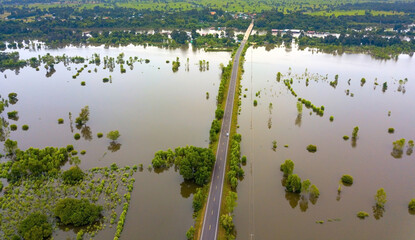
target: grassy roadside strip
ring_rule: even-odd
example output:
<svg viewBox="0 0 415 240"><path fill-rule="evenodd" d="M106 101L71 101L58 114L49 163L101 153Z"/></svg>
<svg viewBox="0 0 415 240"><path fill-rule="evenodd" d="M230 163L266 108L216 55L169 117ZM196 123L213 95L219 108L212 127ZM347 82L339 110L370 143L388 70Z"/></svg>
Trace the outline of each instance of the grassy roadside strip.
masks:
<svg viewBox="0 0 415 240"><path fill-rule="evenodd" d="M218 91L217 104L217 108L215 112L215 119L213 120L210 132L210 142L209 147L216 155L218 144L218 137L220 130L216 129L213 135L212 129L214 129L213 125L222 126L222 117L218 118L218 114L223 113L226 105L226 101L228 93L229 85L230 78L233 65L233 59L236 52L238 48L235 48L232 53L231 60L226 67L224 65L222 69L221 82ZM202 198L203 207L199 210L193 213L193 217L195 221L194 228L192 225L186 234L187 239L192 239L196 240L200 239L204 216L206 206L206 202L209 192L210 187L210 183L203 186L203 200ZM195 204L195 194L193 201Z"/></svg>
<svg viewBox="0 0 415 240"><path fill-rule="evenodd" d="M235 239L235 231L233 221L233 210L236 205L237 195L236 190L236 186L229 181L229 172L231 169L231 162L229 160L234 152L232 149L228 152L226 169L223 190L221 205L220 218L219 224L218 239L221 240ZM237 148L237 157L240 158L239 151L239 145L240 141L235 141L235 136L238 135L240 139L240 134L237 134L238 122L238 114L240 111L241 102L240 98L241 94L241 86L240 82L244 71L243 66L245 59L245 53L249 46L249 43L247 43L242 51L241 56L240 65L238 69L238 75L236 85L237 90L235 94L234 102L237 103L237 107L234 107L232 114L232 121L231 126L230 135L229 139L234 142L231 144L231 148ZM227 225L225 230L224 225ZM237 146L233 145L237 143Z"/></svg>

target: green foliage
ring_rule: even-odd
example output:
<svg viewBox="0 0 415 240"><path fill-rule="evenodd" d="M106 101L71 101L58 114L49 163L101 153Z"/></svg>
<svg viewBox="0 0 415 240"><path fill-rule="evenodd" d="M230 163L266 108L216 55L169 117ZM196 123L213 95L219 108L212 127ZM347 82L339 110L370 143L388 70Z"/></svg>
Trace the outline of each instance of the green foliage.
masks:
<svg viewBox="0 0 415 240"><path fill-rule="evenodd" d="M82 81L81 84L83 86L87 85L86 84L85 81Z"/></svg>
<svg viewBox="0 0 415 240"><path fill-rule="evenodd" d="M81 226L88 225L98 220L100 216L103 209L102 206L91 203L86 199L81 199L65 198L59 200L54 208L54 212L55 216L59 218L61 222L65 225Z"/></svg>
<svg viewBox="0 0 415 240"><path fill-rule="evenodd" d="M19 224L18 229L20 236L22 237L26 240L40 240L49 238L52 234L52 228L51 224L47 221L47 216L39 212L35 212L26 217L23 221Z"/></svg>
<svg viewBox="0 0 415 240"><path fill-rule="evenodd" d="M229 63L225 68L222 64L221 67L222 69L221 80L218 92L217 98L217 102L218 104L222 104L224 99L225 94L227 90L226 87L227 83L229 80L231 76L232 67L232 63L230 61Z"/></svg>
<svg viewBox="0 0 415 240"><path fill-rule="evenodd" d="M303 111L302 104L302 103L298 101L297 104L297 108L298 114L302 114L302 109Z"/></svg>
<svg viewBox="0 0 415 240"><path fill-rule="evenodd" d="M344 140L348 140L349 138L349 136L345 135L343 137Z"/></svg>
<svg viewBox="0 0 415 240"><path fill-rule="evenodd" d="M31 176L52 175L52 176L58 174L60 168L63 164L67 162L68 158L68 153L66 148L62 148L60 149L51 147L47 147L43 149L30 148L24 151L17 149L17 141L15 147L15 156L7 174L7 179L12 182L16 181L23 177Z"/></svg>
<svg viewBox="0 0 415 240"><path fill-rule="evenodd" d="M82 125L86 124L89 119L89 114L90 114L89 110L89 106L84 106L86 107L82 108L80 113L78 117L76 118L75 123L78 125Z"/></svg>
<svg viewBox="0 0 415 240"><path fill-rule="evenodd" d="M231 235L233 233L234 229L233 217L230 215L224 214L220 216L220 223L221 225L224 229L227 235Z"/></svg>
<svg viewBox="0 0 415 240"><path fill-rule="evenodd" d="M97 133L97 137L100 138L104 137L103 136L103 133Z"/></svg>
<svg viewBox="0 0 415 240"><path fill-rule="evenodd" d="M18 127L17 126L16 124L11 124L10 127L11 131L16 131Z"/></svg>
<svg viewBox="0 0 415 240"><path fill-rule="evenodd" d="M301 178L297 176L299 175L294 174L290 174L292 175L289 175L286 181L285 188L286 186L286 191L294 193L298 193L301 192Z"/></svg>
<svg viewBox="0 0 415 240"><path fill-rule="evenodd" d="M256 106L258 105L258 103L256 99L253 101L253 105Z"/></svg>
<svg viewBox="0 0 415 240"><path fill-rule="evenodd" d="M85 155L86 154L86 150L82 150L80 153L81 155Z"/></svg>
<svg viewBox="0 0 415 240"><path fill-rule="evenodd" d="M203 205L207 196L206 195L202 188L197 188L196 193L194 195L192 205L194 212L197 212L203 208Z"/></svg>
<svg viewBox="0 0 415 240"><path fill-rule="evenodd" d="M405 144L406 140L403 138L398 140L397 139L394 143L393 141L393 150L391 154L394 158L401 158L403 153L403 151Z"/></svg>
<svg viewBox="0 0 415 240"><path fill-rule="evenodd" d="M280 73L282 72L278 72L276 77L276 81L279 82L280 82L282 74Z"/></svg>
<svg viewBox="0 0 415 240"><path fill-rule="evenodd" d="M369 214L367 212L361 211L357 213L357 217L361 219L366 219L364 218L369 217Z"/></svg>
<svg viewBox="0 0 415 240"><path fill-rule="evenodd" d="M345 185L352 185L353 183L353 177L349 175L343 175L341 178L341 182Z"/></svg>
<svg viewBox="0 0 415 240"><path fill-rule="evenodd" d="M107 133L107 138L113 141L116 141L120 136L119 131L117 130L113 130L115 131L111 131Z"/></svg>
<svg viewBox="0 0 415 240"><path fill-rule="evenodd" d="M83 181L85 174L78 166L73 166L75 167L72 167L68 170L63 172L62 176L63 182L64 184L73 185L77 184Z"/></svg>
<svg viewBox="0 0 415 240"><path fill-rule="evenodd" d="M310 195L315 198L318 198L320 194L319 189L313 184L312 186L311 184L310 191Z"/></svg>
<svg viewBox="0 0 415 240"><path fill-rule="evenodd" d="M357 125L353 130L352 134L352 138L355 139L357 139L359 128Z"/></svg>
<svg viewBox="0 0 415 240"><path fill-rule="evenodd" d="M387 201L386 197L386 193L384 189L385 188L379 188L375 196L376 206L376 207L380 208L384 208L384 206Z"/></svg>
<svg viewBox="0 0 415 240"><path fill-rule="evenodd" d="M364 78L362 78L361 81L361 86L362 86L366 83L366 79Z"/></svg>
<svg viewBox="0 0 415 240"><path fill-rule="evenodd" d="M332 116L331 115L329 120L332 122L334 121L334 117Z"/></svg>
<svg viewBox="0 0 415 240"><path fill-rule="evenodd" d="M314 152L313 153L317 151L317 147L314 145L310 145L312 144L308 145L306 149L310 152Z"/></svg>
<svg viewBox="0 0 415 240"><path fill-rule="evenodd" d="M11 155L15 154L15 153L18 148L17 141L12 141L14 140L7 139L4 144L4 151L7 155Z"/></svg>
<svg viewBox="0 0 415 240"><path fill-rule="evenodd" d="M241 159L242 164L246 164L247 160L247 158L244 154Z"/></svg>
<svg viewBox="0 0 415 240"><path fill-rule="evenodd" d="M409 210L410 210L414 211L415 209L415 199L411 199L411 200L408 205Z"/></svg>
<svg viewBox="0 0 415 240"><path fill-rule="evenodd" d="M64 119L60 118L58 120L58 124L63 124L64 123Z"/></svg>
<svg viewBox="0 0 415 240"><path fill-rule="evenodd" d="M73 156L74 156L78 154L78 151L74 150L71 152L72 157Z"/></svg>
<svg viewBox="0 0 415 240"><path fill-rule="evenodd" d="M273 140L272 145L273 143L272 149L275 151L277 148L277 141L275 140Z"/></svg>
<svg viewBox="0 0 415 240"><path fill-rule="evenodd" d="M29 126L27 125L23 125L22 128L23 131L27 131L29 128Z"/></svg>
<svg viewBox="0 0 415 240"><path fill-rule="evenodd" d="M238 183L238 178L243 177L244 173L244 172L241 166L240 148L241 136L240 134L235 134L232 138L231 142L231 146L230 151L231 149L229 165L229 170L227 174L228 181L230 185L232 190L236 190Z"/></svg>
<svg viewBox="0 0 415 240"><path fill-rule="evenodd" d="M305 193L308 193L309 192L311 183L309 179L307 179L303 181L302 184L302 189L301 191Z"/></svg>
<svg viewBox="0 0 415 240"><path fill-rule="evenodd" d="M394 131L394 128L388 128L388 133L394 133L395 129Z"/></svg>
<svg viewBox="0 0 415 240"><path fill-rule="evenodd" d="M68 152L72 152L74 149L73 145L67 145L66 149L67 151Z"/></svg>
<svg viewBox="0 0 415 240"><path fill-rule="evenodd" d="M294 164L292 160L288 159L282 164L281 163L280 169L284 174L284 176L288 176L292 174L294 169Z"/></svg>
<svg viewBox="0 0 415 240"><path fill-rule="evenodd" d="M232 213L237 205L237 201L238 197L236 192L230 191L229 191L225 199L225 202L226 210L228 213Z"/></svg>
<svg viewBox="0 0 415 240"><path fill-rule="evenodd" d="M194 236L195 230L193 226L191 226L186 233L186 236L187 240L193 240Z"/></svg>
<svg viewBox="0 0 415 240"><path fill-rule="evenodd" d="M217 135L220 131L221 127L221 124L219 120L215 119L212 122L210 132L210 134L209 138L211 143L216 142L217 140Z"/></svg>
<svg viewBox="0 0 415 240"><path fill-rule="evenodd" d="M74 136L75 141L76 140L79 140L81 136L79 133L76 133Z"/></svg>
<svg viewBox="0 0 415 240"><path fill-rule="evenodd" d="M155 156L152 161L152 164L155 169L163 167L168 167L174 163L185 180L193 181L197 184L201 186L208 182L215 161L215 157L211 149L205 148L200 148L192 146L188 146L184 147L180 147L176 148L174 152L172 150L162 151L161 150L155 153Z"/></svg>
<svg viewBox="0 0 415 240"><path fill-rule="evenodd" d="M221 107L221 105L219 105L215 112L215 117L217 120L221 120L223 118L224 112L224 111Z"/></svg>

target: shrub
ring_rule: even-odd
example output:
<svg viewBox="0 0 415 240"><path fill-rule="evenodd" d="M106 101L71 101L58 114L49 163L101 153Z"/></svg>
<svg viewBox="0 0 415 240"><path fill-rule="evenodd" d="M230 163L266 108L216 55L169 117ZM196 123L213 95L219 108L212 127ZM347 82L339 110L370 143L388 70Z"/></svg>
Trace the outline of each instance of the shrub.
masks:
<svg viewBox="0 0 415 240"><path fill-rule="evenodd" d="M386 196L386 192L385 194L384 188L379 188L375 196L376 206L376 207L381 208L383 208L385 204L387 201Z"/></svg>
<svg viewBox="0 0 415 240"><path fill-rule="evenodd" d="M343 175L341 178L341 182L346 185L352 185L353 183L353 177L349 175Z"/></svg>
<svg viewBox="0 0 415 240"><path fill-rule="evenodd" d="M63 124L64 123L64 119L60 118L58 120L58 124Z"/></svg>
<svg viewBox="0 0 415 240"><path fill-rule="evenodd" d="M19 225L18 228L19 235L26 240L40 240L49 238L52 234L52 226L47 220L47 216L38 212L35 212L26 217Z"/></svg>
<svg viewBox="0 0 415 240"><path fill-rule="evenodd" d="M253 103L254 106L257 106L258 103L257 100L254 100Z"/></svg>
<svg viewBox="0 0 415 240"><path fill-rule="evenodd" d="M74 150L71 152L72 157L73 156L74 156L78 154L78 151Z"/></svg>
<svg viewBox="0 0 415 240"><path fill-rule="evenodd" d="M344 140L348 140L349 138L349 136L345 135L343 137Z"/></svg>
<svg viewBox="0 0 415 240"><path fill-rule="evenodd" d="M72 167L68 170L63 172L62 177L64 184L73 185L77 184L83 180L85 175L83 171L77 166L73 166L75 167Z"/></svg>
<svg viewBox="0 0 415 240"><path fill-rule="evenodd" d="M117 130L113 131L109 131L111 132L107 133L107 138L113 141L116 141L120 136L119 131Z"/></svg>
<svg viewBox="0 0 415 240"><path fill-rule="evenodd" d="M18 111L10 111L12 112L8 112L7 115L9 119L11 119L16 120L18 117Z"/></svg>
<svg viewBox="0 0 415 240"><path fill-rule="evenodd" d="M286 181L286 186L285 184L286 190L286 191L290 192L297 193L301 192L301 180L299 176L295 174L290 174L292 175L289 175Z"/></svg>
<svg viewBox="0 0 415 240"><path fill-rule="evenodd" d="M357 213L357 217L361 219L364 219L370 215L366 212L362 211L361 211Z"/></svg>
<svg viewBox="0 0 415 240"><path fill-rule="evenodd" d="M82 150L80 153L81 155L85 155L86 154L86 150Z"/></svg>
<svg viewBox="0 0 415 240"><path fill-rule="evenodd" d="M317 151L317 147L315 145L311 145L311 144L307 146L307 150L310 152L314 152L313 153Z"/></svg>
<svg viewBox="0 0 415 240"><path fill-rule="evenodd" d="M22 130L27 131L29 128L29 126L27 125L23 125L22 128Z"/></svg>
<svg viewBox="0 0 415 240"><path fill-rule="evenodd" d="M329 120L332 122L334 119L334 117L332 116L330 116Z"/></svg>
<svg viewBox="0 0 415 240"><path fill-rule="evenodd" d="M352 134L352 138L355 139L357 138L358 130L359 132L359 127L356 126L353 130Z"/></svg>
<svg viewBox="0 0 415 240"><path fill-rule="evenodd" d="M67 145L66 150L68 151L66 152L71 152L73 149L74 151L74 149L73 145Z"/></svg>
<svg viewBox="0 0 415 240"><path fill-rule="evenodd" d="M10 128L12 131L16 131L17 129L17 125L16 124L12 124L11 123Z"/></svg>
<svg viewBox="0 0 415 240"><path fill-rule="evenodd" d="M104 208L102 206L91 203L86 199L81 199L65 198L59 200L55 206L54 211L55 216L59 218L61 222L65 225L81 226L88 225L94 222L100 218L101 212Z"/></svg>
<svg viewBox="0 0 415 240"><path fill-rule="evenodd" d="M109 78L103 78L103 82L105 83L109 82Z"/></svg>
<svg viewBox="0 0 415 240"><path fill-rule="evenodd" d="M85 81L82 81L81 84L83 86L87 85L86 84Z"/></svg>
<svg viewBox="0 0 415 240"><path fill-rule="evenodd" d="M319 189L313 184L312 186L311 184L310 191L310 195L315 198L318 198L320 194Z"/></svg>
<svg viewBox="0 0 415 240"><path fill-rule="evenodd" d="M74 135L74 139L77 140L79 140L81 136L79 135L81 134L77 133Z"/></svg>
<svg viewBox="0 0 415 240"><path fill-rule="evenodd" d="M247 158L244 154L244 156L242 156L241 161L243 164L246 164L247 160Z"/></svg>
<svg viewBox="0 0 415 240"><path fill-rule="evenodd" d="M215 112L215 118L219 120L223 118L224 112L224 111L221 107L220 105L219 105Z"/></svg>
<svg viewBox="0 0 415 240"><path fill-rule="evenodd" d="M282 164L281 163L280 169L284 174L284 176L288 176L292 174L294 169L294 164L292 160L288 159Z"/></svg>
<svg viewBox="0 0 415 240"><path fill-rule="evenodd" d="M97 133L97 137L100 138L104 137L103 136L103 133Z"/></svg>
<svg viewBox="0 0 415 240"><path fill-rule="evenodd" d="M395 129L394 131L394 128L388 128L388 133L394 133Z"/></svg>
<svg viewBox="0 0 415 240"><path fill-rule="evenodd" d="M408 205L409 210L410 210L414 211L415 209L415 199L411 199L411 200Z"/></svg>

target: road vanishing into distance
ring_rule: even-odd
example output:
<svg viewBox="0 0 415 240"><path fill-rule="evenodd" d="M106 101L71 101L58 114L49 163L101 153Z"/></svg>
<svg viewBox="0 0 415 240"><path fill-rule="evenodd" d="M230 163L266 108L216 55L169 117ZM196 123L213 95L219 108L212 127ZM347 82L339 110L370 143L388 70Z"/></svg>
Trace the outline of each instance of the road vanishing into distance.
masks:
<svg viewBox="0 0 415 240"><path fill-rule="evenodd" d="M201 240L216 240L217 236L221 203L227 156L229 143L229 134L231 125L234 99L236 88L236 84L241 53L253 28L254 21L253 20L246 32L244 37L236 53L233 61L233 65L224 114L221 128L216 156L216 160L212 176L209 194L202 227Z"/></svg>

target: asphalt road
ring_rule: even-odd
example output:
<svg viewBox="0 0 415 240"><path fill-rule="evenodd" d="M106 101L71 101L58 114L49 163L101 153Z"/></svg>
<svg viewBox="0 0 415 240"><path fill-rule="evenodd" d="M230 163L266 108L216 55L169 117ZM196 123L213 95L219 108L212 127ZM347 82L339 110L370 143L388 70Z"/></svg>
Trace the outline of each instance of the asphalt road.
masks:
<svg viewBox="0 0 415 240"><path fill-rule="evenodd" d="M202 227L201 240L217 240L217 235L219 222L219 218L224 179L229 141L229 137L227 135L230 131L234 101L235 91L240 58L241 53L252 30L253 26L253 20L250 26L249 26L241 43L235 55L233 65L229 87L222 125L220 133L218 146L216 156L216 160L212 176L208 199Z"/></svg>

